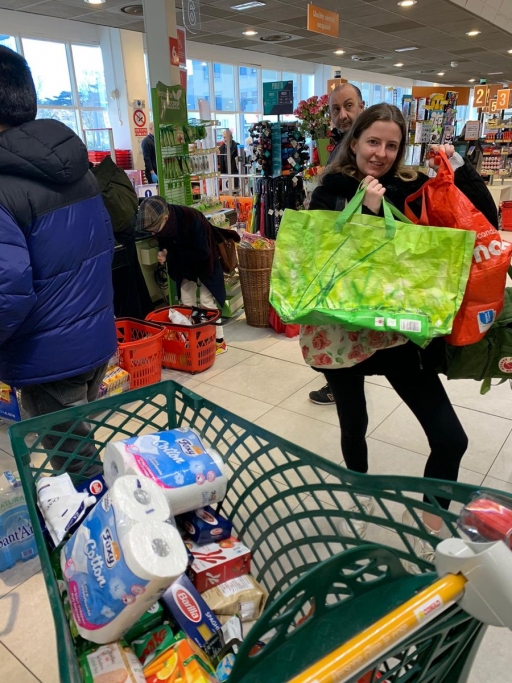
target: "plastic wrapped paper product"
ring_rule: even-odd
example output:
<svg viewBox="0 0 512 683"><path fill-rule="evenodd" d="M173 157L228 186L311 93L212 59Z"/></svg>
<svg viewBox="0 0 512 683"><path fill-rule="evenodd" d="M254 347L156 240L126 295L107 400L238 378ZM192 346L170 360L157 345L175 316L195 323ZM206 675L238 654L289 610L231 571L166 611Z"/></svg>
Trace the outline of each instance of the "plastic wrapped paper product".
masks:
<svg viewBox="0 0 512 683"><path fill-rule="evenodd" d="M163 490L174 516L224 500L228 481L227 471L221 456L213 450L205 448L199 437L192 430L182 429L175 429L169 431L135 437L107 444L104 461L104 474L106 483L110 487L119 477L129 474L142 475L156 482Z"/></svg>
<svg viewBox="0 0 512 683"><path fill-rule="evenodd" d="M81 656L79 662L84 683L145 683L145 679L140 662L132 651L121 643L113 643L99 648L93 652Z"/></svg>
<svg viewBox="0 0 512 683"><path fill-rule="evenodd" d="M165 521L169 518L169 506L159 487L147 478L129 475L118 479L62 549L60 558L63 575L67 585L72 614L79 633L85 639L102 644L117 640L158 600L165 591L187 568L187 552L176 528Z"/></svg>

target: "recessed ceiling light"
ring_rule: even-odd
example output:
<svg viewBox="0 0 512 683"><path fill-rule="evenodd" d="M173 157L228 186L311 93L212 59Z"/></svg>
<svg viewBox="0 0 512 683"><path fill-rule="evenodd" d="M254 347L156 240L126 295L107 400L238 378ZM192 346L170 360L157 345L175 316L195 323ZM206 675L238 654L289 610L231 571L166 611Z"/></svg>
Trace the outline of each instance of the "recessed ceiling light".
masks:
<svg viewBox="0 0 512 683"><path fill-rule="evenodd" d="M438 72L437 75L440 76L444 76L445 74L445 72Z"/></svg>
<svg viewBox="0 0 512 683"><path fill-rule="evenodd" d="M257 35L258 32L253 30L247 30L249 31L244 31L242 35L251 36Z"/></svg>
<svg viewBox="0 0 512 683"><path fill-rule="evenodd" d="M399 62L399 63L394 64L394 67L403 67L404 65L404 64Z"/></svg>
<svg viewBox="0 0 512 683"><path fill-rule="evenodd" d="M143 9L143 5L139 4L137 5L131 5L125 6L120 9L120 11L131 16L143 16L144 12Z"/></svg>
<svg viewBox="0 0 512 683"><path fill-rule="evenodd" d="M468 82L472 83L475 82L476 79L472 78L471 80L470 78Z"/></svg>
<svg viewBox="0 0 512 683"><path fill-rule="evenodd" d="M468 32L465 34L471 37L478 35L482 32L478 30L473 30Z"/></svg>
<svg viewBox="0 0 512 683"><path fill-rule="evenodd" d="M410 51L416 50L419 48L415 46L409 46L411 47L407 47L396 49L395 50L395 51L400 53Z"/></svg>
<svg viewBox="0 0 512 683"><path fill-rule="evenodd" d="M259 7L263 6L267 3L256 0L253 1L233 6L231 6L231 9L238 11L242 11Z"/></svg>
<svg viewBox="0 0 512 683"><path fill-rule="evenodd" d="M417 0L402 0L396 4L400 5L399 6L405 7L409 7L414 5L417 4Z"/></svg>
<svg viewBox="0 0 512 683"><path fill-rule="evenodd" d="M341 49L334 51L334 54L339 55L345 54L345 51Z"/></svg>
<svg viewBox="0 0 512 683"><path fill-rule="evenodd" d="M84 0L86 3L95 5L99 4L103 4L107 1L105 0Z"/></svg>

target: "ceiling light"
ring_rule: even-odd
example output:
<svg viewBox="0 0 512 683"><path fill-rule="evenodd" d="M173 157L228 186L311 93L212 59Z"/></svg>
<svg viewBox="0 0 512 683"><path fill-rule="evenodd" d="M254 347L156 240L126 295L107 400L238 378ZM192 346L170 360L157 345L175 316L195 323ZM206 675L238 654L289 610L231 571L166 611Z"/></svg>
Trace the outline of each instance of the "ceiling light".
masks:
<svg viewBox="0 0 512 683"><path fill-rule="evenodd" d="M247 30L249 31L244 31L242 35L251 36L257 35L258 32L253 30Z"/></svg>
<svg viewBox="0 0 512 683"><path fill-rule="evenodd" d="M266 2L261 2L257 0L233 6L231 6L231 9L239 11L243 11L246 10L260 7L265 6Z"/></svg>
<svg viewBox="0 0 512 683"><path fill-rule="evenodd" d="M409 7L414 5L417 4L417 0L402 0L396 4L400 5L398 6L405 7Z"/></svg>
<svg viewBox="0 0 512 683"><path fill-rule="evenodd" d="M95 5L102 4L103 4L107 1L105 0L84 0L86 3Z"/></svg>
<svg viewBox="0 0 512 683"><path fill-rule="evenodd" d="M472 78L471 80L470 78L468 82L472 83L475 82L476 79Z"/></svg>
<svg viewBox="0 0 512 683"><path fill-rule="evenodd" d="M404 64L399 62L399 63L394 64L394 67L403 67L404 65Z"/></svg>
<svg viewBox="0 0 512 683"><path fill-rule="evenodd" d="M122 7L121 7L120 11L131 16L143 16L144 12L143 9L143 5L139 4L137 5L130 5Z"/></svg>
<svg viewBox="0 0 512 683"><path fill-rule="evenodd" d="M507 51L509 54L512 54L512 49L511 49Z"/></svg>
<svg viewBox="0 0 512 683"><path fill-rule="evenodd" d="M411 47L407 47L396 49L394 50L399 53L404 52L416 50L419 48L415 46L409 46Z"/></svg>
<svg viewBox="0 0 512 683"><path fill-rule="evenodd" d="M500 75L504 73L505 72L499 71L501 72L489 72L488 75Z"/></svg>
<svg viewBox="0 0 512 683"><path fill-rule="evenodd" d="M440 72L436 74L439 76L444 76L445 74L445 72Z"/></svg>
<svg viewBox="0 0 512 683"><path fill-rule="evenodd" d="M478 35L482 32L478 30L473 30L468 32L465 34L471 37Z"/></svg>
<svg viewBox="0 0 512 683"><path fill-rule="evenodd" d="M334 54L339 55L345 54L345 51L341 49L334 51Z"/></svg>

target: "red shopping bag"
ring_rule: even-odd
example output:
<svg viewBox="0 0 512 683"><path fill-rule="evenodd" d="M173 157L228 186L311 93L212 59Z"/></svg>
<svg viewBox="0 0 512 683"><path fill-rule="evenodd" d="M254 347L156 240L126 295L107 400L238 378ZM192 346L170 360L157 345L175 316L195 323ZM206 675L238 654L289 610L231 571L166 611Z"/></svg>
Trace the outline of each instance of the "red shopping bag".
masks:
<svg viewBox="0 0 512 683"><path fill-rule="evenodd" d="M507 271L510 265L512 253L512 244L502 240L500 233L492 226L482 213L475 208L471 202L454 184L454 172L444 152L440 152L440 166L436 177L426 182L420 190L407 198L405 206L405 215L416 224L443 227L450 227L477 232L472 265L462 304L455 318L451 334L445 338L453 346L462 346L472 344L481 340L503 308ZM421 215L419 219L410 208L410 203L421 198Z"/></svg>

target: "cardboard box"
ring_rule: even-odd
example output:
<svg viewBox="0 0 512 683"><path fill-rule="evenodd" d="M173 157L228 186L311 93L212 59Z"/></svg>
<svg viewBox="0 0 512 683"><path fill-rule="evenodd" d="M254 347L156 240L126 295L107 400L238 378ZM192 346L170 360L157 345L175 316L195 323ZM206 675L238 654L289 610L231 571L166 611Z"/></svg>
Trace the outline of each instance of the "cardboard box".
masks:
<svg viewBox="0 0 512 683"><path fill-rule="evenodd" d="M191 540L197 544L202 545L231 538L232 528L232 523L224 517L215 512L212 507L208 506L198 510L186 513L179 516L179 520Z"/></svg>
<svg viewBox="0 0 512 683"><path fill-rule="evenodd" d="M203 592L214 586L246 574L250 572L251 551L234 537L219 542L200 546L189 539L185 538L185 544L194 557L194 563L187 569L187 574L199 592Z"/></svg>
<svg viewBox="0 0 512 683"><path fill-rule="evenodd" d="M164 605L169 611L174 619L185 633L202 651L207 642L222 626L215 615L186 576L182 576L176 580L164 594L161 600Z"/></svg>

